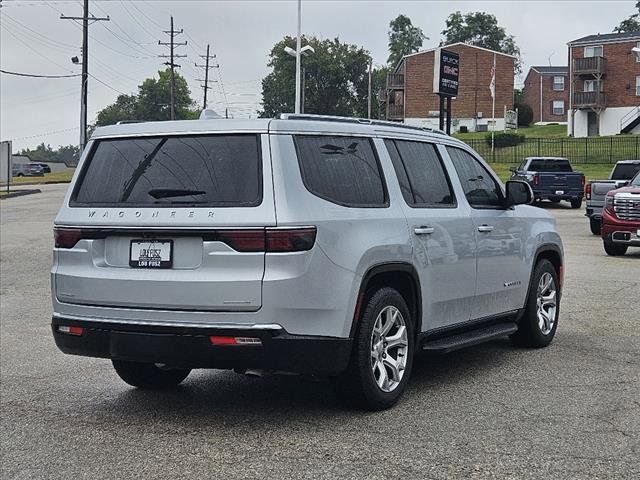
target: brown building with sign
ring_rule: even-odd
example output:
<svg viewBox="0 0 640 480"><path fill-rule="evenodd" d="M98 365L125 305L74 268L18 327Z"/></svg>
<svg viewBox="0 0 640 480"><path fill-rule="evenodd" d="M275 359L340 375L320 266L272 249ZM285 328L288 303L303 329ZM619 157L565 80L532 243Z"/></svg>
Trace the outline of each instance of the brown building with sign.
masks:
<svg viewBox="0 0 640 480"><path fill-rule="evenodd" d="M569 103L569 93L568 66L532 66L525 79L523 89L524 103L530 106L533 112L533 122L537 124L560 123L566 123Z"/></svg>
<svg viewBox="0 0 640 480"><path fill-rule="evenodd" d="M441 47L446 50L458 53L460 61L459 83L458 96L452 100L453 131L465 126L469 131L488 130L492 115L492 98L490 89L491 73L495 55L496 65L496 90L495 107L496 129L501 130L504 125L504 109L513 109L513 100L515 57L483 48L459 43ZM437 128L439 124L439 97L433 90L435 49L430 49L403 57L394 70L387 76L386 113L388 120L400 121L409 124Z"/></svg>
<svg viewBox="0 0 640 480"><path fill-rule="evenodd" d="M568 43L570 96L568 122L568 133L577 137L604 135L612 135L622 133L640 133L640 31L634 32L590 35Z"/></svg>

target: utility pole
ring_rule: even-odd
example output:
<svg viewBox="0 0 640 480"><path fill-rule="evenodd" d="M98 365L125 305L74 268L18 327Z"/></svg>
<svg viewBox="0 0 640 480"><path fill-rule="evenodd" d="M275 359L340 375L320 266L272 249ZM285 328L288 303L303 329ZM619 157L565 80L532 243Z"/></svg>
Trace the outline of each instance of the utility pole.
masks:
<svg viewBox="0 0 640 480"><path fill-rule="evenodd" d="M372 59L370 59L368 73L368 99L367 106L368 110L367 111L368 115L367 118L371 120L372 98L371 99L372 91Z"/></svg>
<svg viewBox="0 0 640 480"><path fill-rule="evenodd" d="M77 21L82 21L83 34L82 41L82 59L81 90L80 137L80 152L82 153L86 144L87 138L87 109L88 87L88 32L89 22L102 21L109 21L110 17L101 17L89 16L89 0L84 0L83 5L83 17L72 17L61 15L59 18Z"/></svg>
<svg viewBox="0 0 640 480"><path fill-rule="evenodd" d="M158 55L162 58L167 58L171 59L163 64L170 66L171 70L170 94L171 98L170 103L170 119L175 120L175 67L181 67L173 61L177 58L183 58L187 55L178 55L173 52L176 46L186 46L188 42L175 42L174 39L177 34L183 33L183 28L178 31L174 30L173 15L170 18L170 30L163 32L170 35L170 42L164 42L158 41L159 46L160 45L170 46L170 55Z"/></svg>
<svg viewBox="0 0 640 480"><path fill-rule="evenodd" d="M219 64L214 64L210 65L209 62L210 59L215 59L217 55L210 55L210 46L208 43L207 46L206 55L200 55L201 58L205 58L205 65L199 65L195 62L195 67L204 68L205 70L205 79L195 79L198 81L203 82L202 87L204 92L203 109L207 109L207 90L213 88L209 86L209 82L217 82L214 80L209 80L209 70L212 68L219 68Z"/></svg>
<svg viewBox="0 0 640 480"><path fill-rule="evenodd" d="M295 113L297 114L301 113L301 21L302 17L301 10L301 0L298 0L297 9L298 9L297 18L297 26L296 49L296 57L295 86Z"/></svg>

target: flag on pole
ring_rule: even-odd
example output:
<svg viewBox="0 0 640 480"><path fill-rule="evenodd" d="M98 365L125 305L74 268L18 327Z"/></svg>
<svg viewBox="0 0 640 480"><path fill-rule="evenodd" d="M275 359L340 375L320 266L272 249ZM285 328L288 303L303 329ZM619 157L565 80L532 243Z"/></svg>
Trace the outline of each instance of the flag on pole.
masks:
<svg viewBox="0 0 640 480"><path fill-rule="evenodd" d="M495 98L495 89L496 81L495 77L496 71L495 60L494 63L491 69L491 75L490 90L492 98Z"/></svg>

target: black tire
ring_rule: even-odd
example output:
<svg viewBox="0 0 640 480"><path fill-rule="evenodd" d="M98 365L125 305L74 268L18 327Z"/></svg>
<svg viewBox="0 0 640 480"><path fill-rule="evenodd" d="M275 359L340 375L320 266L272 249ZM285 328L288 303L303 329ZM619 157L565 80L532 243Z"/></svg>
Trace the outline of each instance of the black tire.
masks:
<svg viewBox="0 0 640 480"><path fill-rule="evenodd" d="M581 208L582 204L582 200L581 198L579 199L573 199L570 201L571 207L572 209L576 209Z"/></svg>
<svg viewBox="0 0 640 480"><path fill-rule="evenodd" d="M160 367L152 363L133 362L120 360L112 360L113 365L120 378L128 384L135 387L147 389L162 389L175 387L183 381L190 373L191 369L174 369Z"/></svg>
<svg viewBox="0 0 640 480"><path fill-rule="evenodd" d="M601 229L601 221L593 218L590 218L590 229L592 234L595 235L600 235Z"/></svg>
<svg viewBox="0 0 640 480"><path fill-rule="evenodd" d="M627 245L616 244L612 242L610 238L603 238L603 246L606 253L611 256L624 256L628 249Z"/></svg>
<svg viewBox="0 0 640 480"><path fill-rule="evenodd" d="M552 263L545 259L541 259L537 264L532 275L524 313L518 324L518 330L510 336L511 340L514 345L532 348L540 348L545 347L550 344L554 337L557 329L560 306L560 293L558 275ZM544 333L539 323L537 305L539 285L542 277L547 274L550 274L553 280L556 294L555 301L555 317L553 320L553 325L548 333Z"/></svg>
<svg viewBox="0 0 640 480"><path fill-rule="evenodd" d="M356 408L373 411L383 410L391 407L398 401L406 388L411 372L413 362L415 337L414 320L411 316L405 300L397 290L389 287L383 287L367 295L367 300L360 318L358 328L354 338L351 357L347 370L332 380L336 395L350 405ZM386 308L391 306L397 308L404 320L407 336L406 364L401 379L392 391L388 392L379 387L372 369L372 345L373 331L378 315Z"/></svg>

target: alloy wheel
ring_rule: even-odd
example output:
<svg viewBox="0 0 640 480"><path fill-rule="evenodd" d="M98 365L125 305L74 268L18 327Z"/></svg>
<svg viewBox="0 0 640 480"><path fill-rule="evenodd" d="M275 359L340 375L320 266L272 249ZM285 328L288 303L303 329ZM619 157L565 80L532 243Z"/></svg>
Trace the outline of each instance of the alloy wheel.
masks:
<svg viewBox="0 0 640 480"><path fill-rule="evenodd" d="M371 340L371 366L374 378L379 388L385 392L391 392L399 385L404 375L407 363L408 347L408 340L406 323L399 309L393 306L386 306L378 315L374 324Z"/></svg>

